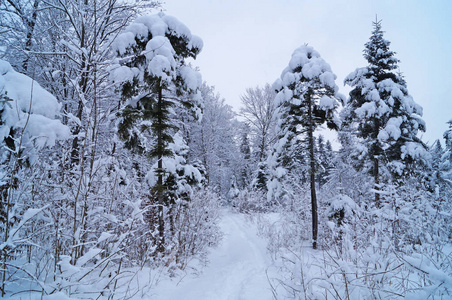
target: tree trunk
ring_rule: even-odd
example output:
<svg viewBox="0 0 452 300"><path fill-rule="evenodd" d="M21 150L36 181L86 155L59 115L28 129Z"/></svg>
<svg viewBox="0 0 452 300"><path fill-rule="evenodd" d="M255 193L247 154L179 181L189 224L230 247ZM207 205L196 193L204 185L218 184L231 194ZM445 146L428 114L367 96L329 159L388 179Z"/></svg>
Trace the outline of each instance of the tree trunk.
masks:
<svg viewBox="0 0 452 300"><path fill-rule="evenodd" d="M262 140L260 148L259 158L259 162L262 162L263 160L266 146L265 139L265 129L263 129L262 132Z"/></svg>
<svg viewBox="0 0 452 300"><path fill-rule="evenodd" d="M307 96L308 98L308 117L309 121L308 132L309 152L310 160L310 186L311 196L312 218L312 227L313 245L313 249L317 249L318 222L318 215L316 194L315 185L315 167L314 144L313 130L314 131L312 104L311 95L309 92Z"/></svg>
<svg viewBox="0 0 452 300"><path fill-rule="evenodd" d="M380 195L378 191L379 191L379 163L377 155L376 157L375 155L373 159L374 167L374 189L376 190L375 195L375 199L376 207L379 208L380 208L381 204L380 203Z"/></svg>
<svg viewBox="0 0 452 300"><path fill-rule="evenodd" d="M39 0L35 0L33 4L33 12L31 18L27 18L26 21L27 33L25 47L24 49L26 53L26 57L24 61L22 66L25 72L26 73L27 73L29 65L29 61L30 57L28 52L30 51L32 47L32 43L37 17L38 8L39 4Z"/></svg>
<svg viewBox="0 0 452 300"><path fill-rule="evenodd" d="M373 152L373 161L374 189L376 190L375 195L375 204L378 209L381 205L380 200L380 194L377 192L380 190L379 173L379 161L378 157L380 154L380 148L377 142L380 125L380 120L377 118L375 118L374 123L374 139L375 139Z"/></svg>
<svg viewBox="0 0 452 300"><path fill-rule="evenodd" d="M164 221L164 206L163 183L163 151L164 147L163 142L163 131L162 126L159 126L157 134L157 149L159 149L158 154L158 175L157 184L158 216L158 229L159 239L157 247L157 252L164 252L164 242L165 244L164 229L165 226ZM162 90L163 88L159 79L158 102L157 108L158 112L158 124L162 125L163 121L162 117L163 95Z"/></svg>

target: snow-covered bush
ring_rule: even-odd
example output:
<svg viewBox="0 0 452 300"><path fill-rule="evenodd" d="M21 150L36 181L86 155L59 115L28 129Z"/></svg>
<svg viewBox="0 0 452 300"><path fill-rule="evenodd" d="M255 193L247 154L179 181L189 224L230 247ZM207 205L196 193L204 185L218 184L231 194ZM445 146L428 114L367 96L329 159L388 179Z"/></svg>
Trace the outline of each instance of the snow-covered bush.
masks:
<svg viewBox="0 0 452 300"><path fill-rule="evenodd" d="M30 250L33 246L32 237L36 230L41 232L42 230L29 224L32 217L39 214L44 208L45 203L39 203L43 206L33 207L34 193L29 171L22 167L32 167L36 165L39 152L45 148L54 146L57 141L68 139L70 135L69 128L61 123L57 118L60 114L61 106L56 99L31 78L15 71L8 62L0 60L0 195L1 237L0 256L2 260L2 296L20 276L24 276L37 284L37 279L26 271L26 267L22 267L21 258L26 259L21 254L27 251L29 264L32 258Z"/></svg>

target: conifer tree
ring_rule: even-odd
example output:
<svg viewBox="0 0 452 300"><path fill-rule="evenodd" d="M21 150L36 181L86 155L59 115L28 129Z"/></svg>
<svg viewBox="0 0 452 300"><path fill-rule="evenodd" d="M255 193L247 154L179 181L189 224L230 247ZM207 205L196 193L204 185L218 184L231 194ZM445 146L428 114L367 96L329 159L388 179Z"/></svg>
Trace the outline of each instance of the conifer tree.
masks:
<svg viewBox="0 0 452 300"><path fill-rule="evenodd" d="M269 197L278 196L278 181L289 172L292 159L297 156L297 149L301 146L305 147L309 161L309 169L312 218L312 226L313 248L317 248L318 220L317 202L315 186L316 172L316 163L314 131L322 125L326 123L329 128L338 129L339 122L335 115L335 111L339 104L337 100L342 98L338 93L338 88L335 83L336 76L332 72L330 66L320 57L319 53L309 46L302 46L294 51L288 67L283 71L280 79L275 82L274 87L278 93L276 97L277 113L279 132L278 139L273 148L273 153L269 158L269 165L273 173L272 178L268 185L269 191Z"/></svg>
<svg viewBox="0 0 452 300"><path fill-rule="evenodd" d="M449 129L447 130L446 131L443 136L445 140L445 154L444 156L445 160L452 164L452 119L447 122L449 125Z"/></svg>
<svg viewBox="0 0 452 300"><path fill-rule="evenodd" d="M349 100L346 109L344 124L357 123L356 135L364 145L363 153L358 156L365 157L364 164L373 176L376 190L380 190L382 181L382 167L387 166L393 178L399 179L409 175L413 170L415 161L426 160L427 152L426 147L417 136L418 131L425 131L425 122L421 119L422 109L412 98L408 93L406 82L397 70L399 60L394 57L395 53L389 49L390 42L384 39L380 21L375 21L373 25L374 29L369 41L365 44L364 57L368 63L368 67L358 68L346 77L345 83L352 87ZM375 192L375 201L378 208L380 204L379 193Z"/></svg>
<svg viewBox="0 0 452 300"><path fill-rule="evenodd" d="M333 166L334 154L331 143L328 139L325 143L324 135L318 135L316 149L318 161L318 170L316 178L317 178L319 189L325 184L329 175L330 171Z"/></svg>
<svg viewBox="0 0 452 300"><path fill-rule="evenodd" d="M125 142L126 147L139 153L148 155L157 160L157 165L154 171L156 182L152 182L151 201L156 201L158 208L158 251L164 251L164 207L168 206L173 201L171 187L178 187L173 181L179 177L170 174L173 168L164 165L164 159L176 155L169 145L174 143L174 136L180 129L175 119L175 112L185 109L191 111L194 118L200 117L201 111L200 94L198 90L201 84L201 78L199 73L191 68L184 60L191 58L196 58L202 47L202 41L191 33L187 27L176 19L163 13L154 15L143 16L134 21L115 41L114 47L119 56L118 63L112 70L112 78L120 87L123 98L126 102L120 114L120 121L118 125L118 134ZM153 146L149 146L145 133L149 135ZM181 144L174 147L182 148Z"/></svg>
<svg viewBox="0 0 452 300"><path fill-rule="evenodd" d="M239 181L241 188L246 188L250 184L251 170L251 149L248 136L250 129L246 122L241 130L241 137L240 152L241 156L240 158L241 162L240 181Z"/></svg>
<svg viewBox="0 0 452 300"><path fill-rule="evenodd" d="M441 177L446 183L448 190L449 194L452 194L452 119L446 123L450 124L449 125L449 129L445 132L443 136L445 140L445 149L443 150L443 154L440 162L439 169L441 173Z"/></svg>

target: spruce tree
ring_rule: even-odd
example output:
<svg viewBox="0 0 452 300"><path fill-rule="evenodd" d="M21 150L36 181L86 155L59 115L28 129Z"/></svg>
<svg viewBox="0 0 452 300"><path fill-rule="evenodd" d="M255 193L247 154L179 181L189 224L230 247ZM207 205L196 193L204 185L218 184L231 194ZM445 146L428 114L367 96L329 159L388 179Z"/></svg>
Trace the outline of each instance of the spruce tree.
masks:
<svg viewBox="0 0 452 300"><path fill-rule="evenodd" d="M339 104L337 100L341 98L338 93L338 88L335 83L336 76L332 72L330 66L320 57L319 53L309 46L302 46L294 51L288 67L283 71L280 79L275 82L274 87L278 93L276 97L278 128L279 136L273 148L273 153L269 158L270 169L273 171L272 178L268 185L269 191L269 197L278 197L278 181L290 172L293 161L301 147L307 150L307 155L309 159L309 175L311 202L313 249L317 248L318 220L317 202L315 185L316 173L316 160L314 132L322 125L326 123L330 129L337 129L339 124L334 112Z"/></svg>
<svg viewBox="0 0 452 300"><path fill-rule="evenodd" d="M251 149L248 136L250 129L249 125L245 123L242 130L241 135L241 141L240 148L241 158L240 185L242 189L247 188L250 183L251 171Z"/></svg>
<svg viewBox="0 0 452 300"><path fill-rule="evenodd" d="M422 113L422 107L416 104L408 92L405 80L397 70L399 60L395 57L395 53L389 49L390 42L384 39L380 21L376 21L369 41L365 44L364 57L368 63L368 67L358 68L346 77L345 83L352 87L349 100L347 104L344 122L349 127L352 122L356 124L356 135L364 145L364 152L357 156L364 158L363 166L367 168L374 178L375 190L380 191L382 182L382 167L387 168L393 179L399 180L411 174L414 168L415 161L425 161L428 153L425 145L417 136L418 131L425 131L425 122L421 119ZM375 202L378 208L380 204L379 192L375 192Z"/></svg>
<svg viewBox="0 0 452 300"><path fill-rule="evenodd" d="M173 147L181 148L180 144L174 147L174 136L181 129L176 119L176 112L180 115L185 110L189 110L195 119L201 115L201 102L199 90L201 83L201 78L198 72L192 69L185 61L189 58L196 58L202 47L202 41L191 33L187 27L176 19L163 13L159 14L141 17L136 20L115 40L114 47L118 55L118 63L112 70L111 76L114 82L119 85L125 104L119 114L118 134L125 142L126 147L138 153L147 155L157 160L157 165L153 171L157 181L153 182L150 198L158 207L158 236L157 247L160 252L164 251L164 234L165 230L164 217L164 208L170 205L173 200L174 190L178 185L173 181L180 177L172 174L168 166L164 165L165 158L174 157ZM152 141L150 147L148 139ZM146 134L150 135L149 139Z"/></svg>
<svg viewBox="0 0 452 300"><path fill-rule="evenodd" d="M445 161L450 163L452 166L452 119L447 122L449 126L449 127L448 131L447 129L443 136L445 140L445 153L444 157Z"/></svg>
<svg viewBox="0 0 452 300"><path fill-rule="evenodd" d="M445 182L446 188L448 191L449 195L452 195L452 119L446 123L450 124L449 125L449 129L445 132L443 136L445 140L445 148L440 162L439 169L441 173L441 177Z"/></svg>

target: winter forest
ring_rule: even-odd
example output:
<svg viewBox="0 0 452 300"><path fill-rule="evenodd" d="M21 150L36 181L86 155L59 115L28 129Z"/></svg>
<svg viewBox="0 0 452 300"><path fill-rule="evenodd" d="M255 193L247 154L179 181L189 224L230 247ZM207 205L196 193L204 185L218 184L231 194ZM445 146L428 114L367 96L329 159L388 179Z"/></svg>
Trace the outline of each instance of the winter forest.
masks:
<svg viewBox="0 0 452 300"><path fill-rule="evenodd" d="M287 66L274 76L275 81L243 90L240 111L235 111L201 75L203 70L193 64L202 53L203 41L176 17L164 12L164 4L153 0L0 0L0 297L18 299L452 299L452 115L442 139L430 144L420 138L428 125L423 119L423 109L411 95L390 40L385 38L386 24L379 19L369 20L369 39L362 41L365 65L350 65L345 82L338 82L333 68L311 44L299 45L287 59ZM336 133L334 140L322 134L327 130ZM345 84L351 92L343 95L339 90Z"/></svg>

